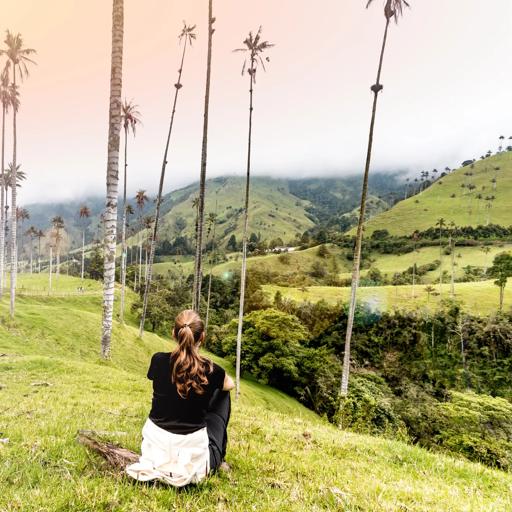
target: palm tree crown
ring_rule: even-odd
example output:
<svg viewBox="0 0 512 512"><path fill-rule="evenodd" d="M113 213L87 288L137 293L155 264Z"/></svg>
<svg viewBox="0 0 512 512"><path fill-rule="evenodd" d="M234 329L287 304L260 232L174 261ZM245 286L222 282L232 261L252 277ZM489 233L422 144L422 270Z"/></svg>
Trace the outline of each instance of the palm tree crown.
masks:
<svg viewBox="0 0 512 512"><path fill-rule="evenodd" d="M27 56L37 53L36 50L23 47L23 39L21 34L13 34L7 29L5 43L8 49L0 51L12 62L14 67L18 70L21 80L29 76L29 73L27 64L37 64Z"/></svg>
<svg viewBox="0 0 512 512"><path fill-rule="evenodd" d="M184 21L183 20L183 25L184 25L182 30L178 37L179 37L180 43L184 38L191 47L194 39L195 40L197 36L196 35L194 31L196 29L196 25L191 26L187 26L186 22Z"/></svg>
<svg viewBox="0 0 512 512"><path fill-rule="evenodd" d="M409 3L405 0L385 0L384 14L387 20L391 20L389 19L394 18L396 23L398 22L398 18L403 15L404 7L410 7ZM368 0L366 7L368 8L374 0Z"/></svg>
<svg viewBox="0 0 512 512"><path fill-rule="evenodd" d="M127 131L131 130L135 137L136 131L136 127L138 124L142 124L141 119L141 115L138 109L138 105L134 104L132 100L128 101L125 99L122 105L122 112L121 116L122 118L123 128Z"/></svg>
<svg viewBox="0 0 512 512"><path fill-rule="evenodd" d="M265 61L269 62L269 57L262 58L263 53L275 45L266 41L261 41L262 31L262 27L260 26L255 36L251 30L248 36L243 42L246 47L235 49L234 52L244 52L249 54L248 58L244 62L242 70L242 76L247 68L248 64L249 66L248 73L253 76L254 83L256 79L256 70L259 63L265 71Z"/></svg>
<svg viewBox="0 0 512 512"><path fill-rule="evenodd" d="M81 219L84 218L89 218L91 214L89 207L85 206L87 205L82 205L84 206L81 206L79 212L79 216Z"/></svg>
<svg viewBox="0 0 512 512"><path fill-rule="evenodd" d="M138 190L135 196L135 201L137 205L138 208L142 210L144 208L145 204L149 199L147 195L145 190Z"/></svg>

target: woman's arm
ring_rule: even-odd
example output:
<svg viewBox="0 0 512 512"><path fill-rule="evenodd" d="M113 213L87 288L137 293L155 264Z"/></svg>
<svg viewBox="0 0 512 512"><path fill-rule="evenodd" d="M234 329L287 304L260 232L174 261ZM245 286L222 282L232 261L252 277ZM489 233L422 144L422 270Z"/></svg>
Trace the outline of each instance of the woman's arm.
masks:
<svg viewBox="0 0 512 512"><path fill-rule="evenodd" d="M223 391L228 391L232 390L235 386L235 385L231 377L226 373L225 376L224 380Z"/></svg>

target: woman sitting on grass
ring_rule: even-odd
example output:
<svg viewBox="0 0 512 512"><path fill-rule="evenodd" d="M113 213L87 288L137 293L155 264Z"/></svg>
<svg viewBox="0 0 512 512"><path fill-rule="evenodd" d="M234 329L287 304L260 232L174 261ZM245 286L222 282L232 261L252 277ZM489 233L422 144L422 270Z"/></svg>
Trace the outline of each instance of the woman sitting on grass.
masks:
<svg viewBox="0 0 512 512"><path fill-rule="evenodd" d="M227 427L230 415L230 391L235 385L224 369L199 354L199 348L205 338L204 325L196 311L185 310L176 317L173 335L179 346L171 353L157 353L153 355L147 376L153 383L153 396L151 412L143 428L142 454L138 462L125 468L128 474L139 481L160 480L178 487L199 482L223 464L227 442Z"/></svg>

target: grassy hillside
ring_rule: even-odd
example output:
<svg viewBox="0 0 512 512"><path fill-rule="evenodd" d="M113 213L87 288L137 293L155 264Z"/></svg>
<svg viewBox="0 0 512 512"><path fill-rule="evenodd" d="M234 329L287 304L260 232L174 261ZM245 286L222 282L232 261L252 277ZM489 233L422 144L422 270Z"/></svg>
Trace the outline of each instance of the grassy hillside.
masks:
<svg viewBox="0 0 512 512"><path fill-rule="evenodd" d="M376 229L387 229L392 235L408 235L417 230L424 230L435 225L439 218L444 218L448 224L452 221L459 226L471 226L484 225L488 222L509 227L512 222L510 213L512 190L512 153L506 152L475 162L474 168L463 167L442 178L421 193L399 203L389 210L369 220L366 224L366 234L371 235ZM489 196L496 196L491 208L487 209L485 199ZM491 180L496 179L496 189ZM482 199L476 198L481 193ZM469 172L472 176L464 175ZM470 190L469 186L476 188Z"/></svg>
<svg viewBox="0 0 512 512"><path fill-rule="evenodd" d="M449 284L443 284L442 289L442 295L431 294L430 299L424 285L416 285L413 299L413 291L412 286L393 286L363 287L359 289L358 294L359 300L377 310L403 309L408 310L420 309L425 310L436 310L439 306L440 300L449 298L450 290ZM492 281L482 281L484 282L455 283L455 299L461 301L465 310L475 315L485 315L496 313L498 308L499 291ZM304 288L296 288L267 285L262 288L272 298L279 289L283 296L299 302L304 301L318 302L324 300L332 304L342 301L348 301L350 293L350 287L311 286ZM512 288L510 285L505 291L504 309L509 310L512 306ZM439 285L433 285L437 294L440 289Z"/></svg>
<svg viewBox="0 0 512 512"><path fill-rule="evenodd" d="M439 247L425 247L413 252L401 255L387 254L371 254L372 264L372 268L377 268L390 279L395 272L402 272L413 266L414 262L418 267L441 259L440 254ZM462 277L464 274L463 268L469 265L484 268L491 266L494 258L499 253L512 250L512 244L499 244L488 247L490 250L488 254L484 253L480 247L455 247L455 274L456 278ZM427 283L439 278L441 269L451 272L451 256L443 255L441 268L426 274L423 278L424 282Z"/></svg>
<svg viewBox="0 0 512 512"><path fill-rule="evenodd" d="M291 272L296 273L307 272L316 260L326 265L334 256L342 272L349 270L348 262L345 257L345 251L331 244L327 244L329 254L325 259L318 256L318 246L301 251L288 252L285 259L281 258L279 254L270 254L262 256L256 256L248 258L248 269L255 269L283 273ZM213 270L214 275L220 276L226 272L231 272L235 270L240 270L241 264L241 257L238 253L228 255L229 261L216 265ZM154 268L156 274L165 275L169 269L177 267L174 261L155 264ZM179 260L180 268L186 273L192 273L193 269L193 262L191 258L185 261L181 257Z"/></svg>
<svg viewBox="0 0 512 512"><path fill-rule="evenodd" d="M15 323L8 321L6 298L0 302L0 437L9 439L8 444L0 443L0 479L2 483L0 510L7 512L24 511L38 512L109 511L267 511L339 510L384 511L405 510L424 511L511 510L512 475L395 442L343 432L326 423L281 393L251 381L243 381L241 401L234 403L227 460L233 468L231 473L214 476L202 484L180 492L161 486L136 485L125 477L114 474L75 442L76 431L82 427L110 432L110 438L133 449L138 449L141 429L150 405L150 384L144 375L152 352L169 349L169 342L149 333L142 341L138 339L133 321L124 327L115 325L112 362L99 361L100 297L76 296L67 298L25 297L19 299ZM66 286L75 289L79 282L70 280Z"/></svg>

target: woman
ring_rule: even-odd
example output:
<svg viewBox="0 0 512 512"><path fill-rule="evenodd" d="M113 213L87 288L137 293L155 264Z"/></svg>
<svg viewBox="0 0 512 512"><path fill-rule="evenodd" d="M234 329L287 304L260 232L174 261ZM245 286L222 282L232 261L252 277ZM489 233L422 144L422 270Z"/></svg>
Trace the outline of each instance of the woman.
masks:
<svg viewBox="0 0 512 512"><path fill-rule="evenodd" d="M197 483L222 465L226 451L227 439L227 426L230 415L230 391L234 386L233 381L221 367L199 354L199 348L205 338L203 321L195 311L185 310L176 317L173 335L179 346L171 353L157 353L153 355L147 376L153 383L153 396L151 412L143 428L142 454L138 462L125 468L128 474L139 481L160 480L179 487L192 483Z"/></svg>

